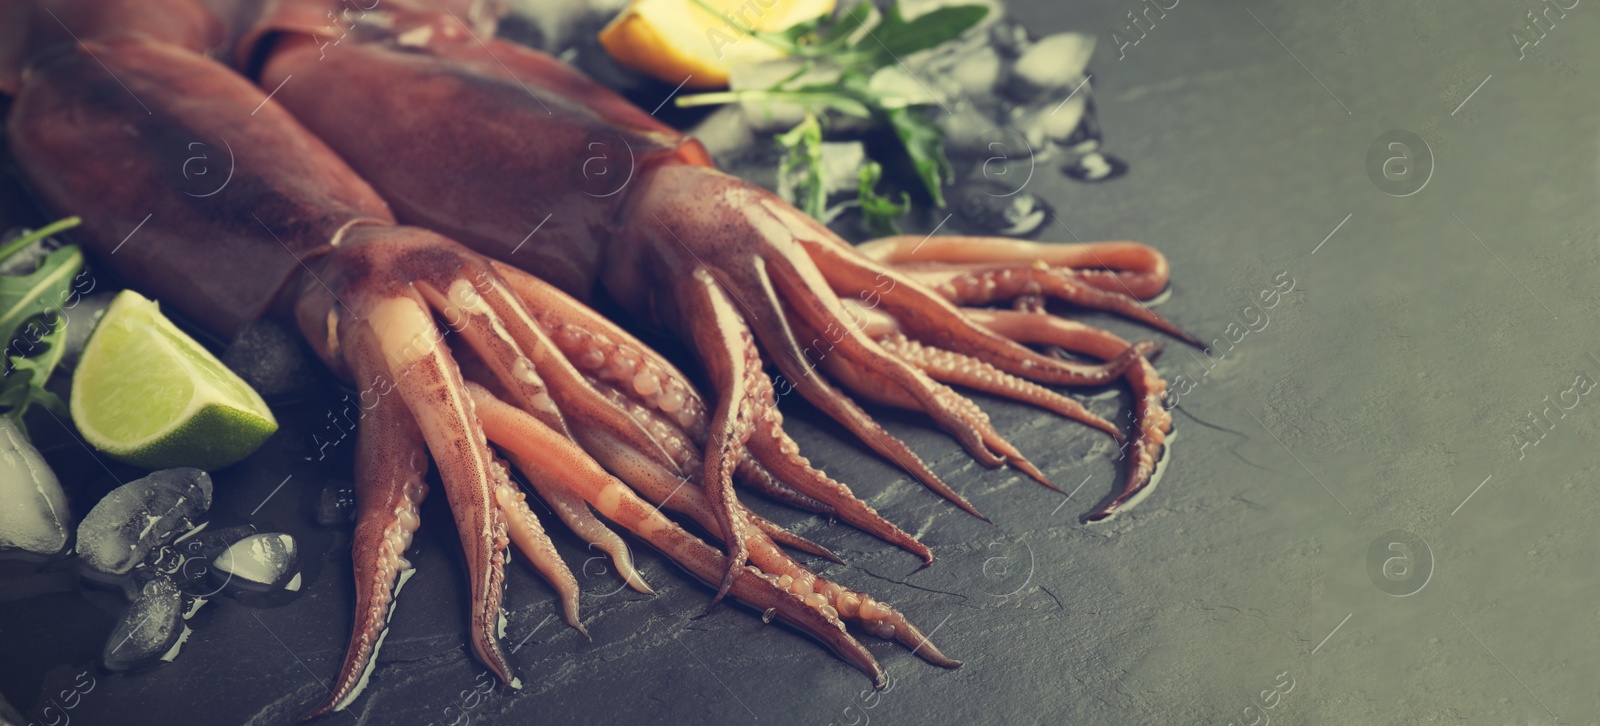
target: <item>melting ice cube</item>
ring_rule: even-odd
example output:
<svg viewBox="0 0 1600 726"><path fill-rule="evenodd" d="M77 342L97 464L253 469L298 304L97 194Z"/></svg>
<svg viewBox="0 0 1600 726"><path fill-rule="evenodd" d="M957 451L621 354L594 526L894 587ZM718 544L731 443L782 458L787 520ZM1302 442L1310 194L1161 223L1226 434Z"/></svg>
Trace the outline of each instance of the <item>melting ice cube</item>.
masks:
<svg viewBox="0 0 1600 726"><path fill-rule="evenodd" d="M214 576L218 578L228 578L232 584L254 589L279 587L297 573L297 550L296 543L292 536L282 533L266 533L250 536L238 541L214 559Z"/></svg>
<svg viewBox="0 0 1600 726"><path fill-rule="evenodd" d="M177 643L184 630L182 619L183 598L179 588L168 579L155 579L145 584L139 595L125 613L105 645L102 658L107 668L114 671L122 671L151 663L167 654Z"/></svg>
<svg viewBox="0 0 1600 726"><path fill-rule="evenodd" d="M90 511L78 528L78 551L84 563L101 572L117 575L125 574L152 549L167 543L175 536L191 528L194 521L208 511L212 495L212 482L207 472L192 468L178 468L156 472L112 490Z"/></svg>
<svg viewBox="0 0 1600 726"><path fill-rule="evenodd" d="M0 549L19 549L40 554L53 554L62 550L67 541L69 516L63 491L55 475L40 455L9 419L0 419Z"/></svg>

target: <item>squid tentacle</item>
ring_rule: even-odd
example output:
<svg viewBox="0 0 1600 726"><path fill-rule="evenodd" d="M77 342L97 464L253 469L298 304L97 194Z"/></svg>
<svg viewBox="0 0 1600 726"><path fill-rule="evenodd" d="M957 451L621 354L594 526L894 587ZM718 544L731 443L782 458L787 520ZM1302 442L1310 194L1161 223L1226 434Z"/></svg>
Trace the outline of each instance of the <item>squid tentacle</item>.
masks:
<svg viewBox="0 0 1600 726"><path fill-rule="evenodd" d="M1091 412L1079 402L1021 378L1010 375L981 360L960 354L926 346L899 333L892 333L875 339L884 349L921 368L936 380L965 386L1041 408L1100 430L1120 443L1124 437L1114 424Z"/></svg>
<svg viewBox="0 0 1600 726"><path fill-rule="evenodd" d="M462 269L449 269L448 273L429 271L427 279L414 282L414 287L445 321L452 331L460 335L494 377L504 393L514 402L551 427L570 438L571 433L546 384L534 365L508 331L504 315L492 306L485 304L480 285L492 282L485 267L479 270L479 286L469 282ZM458 266L466 262L457 257Z"/></svg>
<svg viewBox="0 0 1600 726"><path fill-rule="evenodd" d="M701 458L698 448L688 442L688 435L673 422L667 420L658 412L650 410L622 390L600 381L591 381L595 387L603 392L616 407L626 411L652 434L674 458L683 463L681 468L691 473L678 475L686 481L697 481L700 477L688 465ZM740 454L736 471L741 481L782 501L789 502L801 508L832 515L832 508L800 493L778 480L757 461L750 456L748 450ZM784 544L829 559L836 559L836 555L822 546L798 536L765 519L755 518L753 522L770 536ZM673 510L682 510L678 505L672 505Z"/></svg>
<svg viewBox="0 0 1600 726"><path fill-rule="evenodd" d="M525 495L512 484L502 463L496 461L497 471L494 486L496 502L507 522L510 537L517 547L557 592L561 602L564 620L588 640L589 634L579 617L579 586L570 569L557 551L536 515L526 504Z"/></svg>
<svg viewBox="0 0 1600 726"><path fill-rule="evenodd" d="M1197 347L1204 347L1204 343L1126 293L1087 284L1070 271L1052 268L1041 261L1031 265L973 270L908 271L908 275L933 288L946 298L960 305L982 305L1027 294L1045 294L1088 309L1111 312L1152 327Z"/></svg>
<svg viewBox="0 0 1600 726"><path fill-rule="evenodd" d="M564 436L573 438L566 422L536 368L507 329L507 319L515 325L526 319L519 306L499 295L498 283L487 266L448 251L433 250L426 254L448 258L455 265L423 265L412 286L466 343L458 356L491 373L498 388L524 410ZM500 511L510 539L534 567L557 592L567 624L589 638L579 616L579 588L575 577L552 543L536 515L526 506L525 495L512 484L503 463L497 460L491 466L493 502ZM485 300L496 300L509 315L503 315Z"/></svg>
<svg viewBox="0 0 1600 726"><path fill-rule="evenodd" d="M1116 379L1132 360L1118 357L1096 366L1050 358L975 324L962 315L947 291L921 284L915 271L886 268L837 245L822 243L802 237L801 242L830 285L860 302L861 308L874 309L881 305L911 336L945 349L979 358L1006 372L1038 382L1062 385L1100 385ZM1020 289L1014 294L1026 293Z"/></svg>
<svg viewBox="0 0 1600 726"><path fill-rule="evenodd" d="M1085 517L1089 521L1107 520L1134 506L1151 492L1155 473L1164 451L1164 445L1173 428L1172 416L1164 405L1166 386L1142 350L1138 360L1124 375L1137 400L1133 418L1139 434L1123 444L1130 462L1116 496ZM1140 350L1143 344L1134 345L1107 331L1055 316L1011 311L971 309L966 311L974 320L1000 333L1021 341L1057 346L1068 351L1082 353L1102 358L1130 350Z"/></svg>
<svg viewBox="0 0 1600 726"><path fill-rule="evenodd" d="M744 321L735 311L727 293L709 270L698 267L685 282L683 295L688 313L706 324L697 327L694 342L707 364L718 396L705 449L704 469L701 484L711 503L728 553L728 568L708 608L714 607L727 593L738 570L749 559L746 537L732 480L739 453L754 431L753 391L756 381L764 378L759 353Z"/></svg>
<svg viewBox="0 0 1600 726"><path fill-rule="evenodd" d="M740 481L750 488L772 499L800 509L827 516L837 516L837 510L833 507L798 491L793 486L781 479L759 461L753 451L759 442L753 435L750 446L750 453L741 459L738 471Z"/></svg>
<svg viewBox="0 0 1600 726"><path fill-rule="evenodd" d="M827 548L792 532L745 508L744 513L754 527L763 535L775 543L816 556L836 564L843 564L843 560Z"/></svg>
<svg viewBox="0 0 1600 726"><path fill-rule="evenodd" d="M549 469L562 475L566 483L609 518L648 541L708 584L719 582L726 574L728 558L682 529L601 468L580 449L523 412L497 400L482 387L468 387L477 404L485 427L496 443L527 456L538 456L550 462ZM867 674L879 689L887 685L884 673L870 653L848 633L835 608L832 614L790 590L778 587L779 577L748 565L738 568L729 592L734 598L770 611L826 644L848 662ZM764 536L756 535L750 539L764 559L787 560Z"/></svg>
<svg viewBox="0 0 1600 726"><path fill-rule="evenodd" d="M621 330L597 315L572 322L571 309L549 310L548 302L565 298L540 280L512 267L492 263L484 296L507 325L511 337L534 363L535 374L549 381L551 393L578 440L587 446L601 437L642 453L665 467L682 473L691 456L663 439L663 432L647 430L636 418L617 408L593 380L582 372L575 362L592 362L597 354L603 363L605 358L595 343L606 335ZM588 447L605 456L608 447L597 445Z"/></svg>
<svg viewBox="0 0 1600 726"><path fill-rule="evenodd" d="M758 264L755 268L762 293L749 302L757 310L750 323L761 343L768 348L770 358L791 387L879 454L899 465L924 486L977 518L989 522L971 503L942 480L904 442L888 433L850 398L823 379L803 352L795 336L795 330L764 267Z"/></svg>
<svg viewBox="0 0 1600 726"><path fill-rule="evenodd" d="M403 554L420 524L419 509L428 489L425 478L429 468L425 441L410 413L396 396L384 396L369 410L369 419L357 429L357 523L352 543L353 551L374 553L371 557L355 557L355 581L356 599L354 625L346 653L327 698L305 716L312 719L344 708L356 697L371 668L388 627L388 621L406 574L415 570ZM360 332L366 338L355 345L354 379L374 385L386 375L369 328Z"/></svg>
<svg viewBox="0 0 1600 726"><path fill-rule="evenodd" d="M816 609L830 620L856 624L866 631L886 640L894 640L911 649L917 656L934 665L947 668L959 668L962 663L947 656L900 611L864 593L850 590L810 572L767 542L752 541L752 560L782 589L801 598L806 605Z"/></svg>
<svg viewBox="0 0 1600 726"><path fill-rule="evenodd" d="M684 439L701 433L699 444L704 442L704 406L695 404L699 397L675 369L661 361L650 360L658 355L641 345L631 348L627 339L605 340L604 345L615 345L618 356L641 362L637 368L627 368L612 376L613 380L600 380L597 374L586 374L593 386L605 392L614 404L628 409L635 419L650 422L644 424L669 451L689 451L690 443ZM930 557L924 546L912 540L859 501L848 489L811 468L803 459L776 458L764 439L755 436L746 443L749 453L740 459L737 471L745 483L781 501L825 514L836 514L845 508L853 511L846 521L897 544L910 547L914 553L926 560ZM674 412L673 420L664 419L665 411L650 408L649 395L670 388L688 392L684 407ZM785 435L778 427L782 417L769 406L765 409L778 418L769 424L758 421L770 438ZM763 376L751 378L764 399L771 397L771 383ZM792 486L797 483L811 487L809 494L796 491ZM799 547L820 556L833 557L814 548ZM648 382L643 385L621 385L642 379ZM773 477L773 468L781 468L785 474ZM612 367L596 366L602 371L609 371ZM816 496L826 496L826 502L819 500ZM643 360L654 364L646 367Z"/></svg>
<svg viewBox="0 0 1600 726"><path fill-rule="evenodd" d="M830 507L844 520L869 533L902 548L924 560L924 567L935 559L928 547L883 517L846 487L811 466L808 460L798 454L798 447L781 427L782 417L773 399L770 383L764 381L760 393L763 411L757 422L758 431L751 439L751 450L755 457L792 485L800 488L803 494L816 498Z"/></svg>
<svg viewBox="0 0 1600 726"><path fill-rule="evenodd" d="M494 478L501 469L489 450L471 400L465 397L463 380L423 300L404 293L381 297L367 305L356 304L363 312L360 324L372 325L379 354L389 363L387 371L405 405L411 411L446 484L445 488L467 558L471 589L471 644L479 659L505 683L520 687L497 636L503 595L505 550L509 542L507 523L495 501Z"/></svg>
<svg viewBox="0 0 1600 726"><path fill-rule="evenodd" d="M854 377L859 383L850 387L857 393L915 410L921 410L933 417L938 424L965 446L972 455L990 466L998 466L1004 461L985 446L986 436L969 421L956 400L961 397L948 388L934 382L919 370L889 355L863 334L859 324L845 324L837 339L828 338L842 355L838 357L824 355L822 363L834 377L846 380ZM825 285L808 284L808 273L816 273L795 266L788 260L778 257L772 265L773 277L787 307L797 313L791 318L814 334L840 328L845 310Z"/></svg>
<svg viewBox="0 0 1600 726"><path fill-rule="evenodd" d="M546 475L532 461L506 450L505 455L527 478L530 484L568 528L590 544L609 555L622 580L637 592L650 595L655 593L638 571L625 542L593 514L586 502L567 487L558 478Z"/></svg>
<svg viewBox="0 0 1600 726"><path fill-rule="evenodd" d="M1082 243L1035 242L1008 238L951 236L947 237L894 236L875 240L854 247L858 252L880 263L906 269L968 267L991 267L1005 262L1029 266L1039 260L1054 268L1070 268L1083 282L1108 291L1121 292L1143 300L1154 298L1166 289L1170 273L1169 263L1161 252L1144 244L1126 241Z"/></svg>
<svg viewBox="0 0 1600 726"><path fill-rule="evenodd" d="M991 468L1009 464L1048 487L1056 488L1043 473L995 430L986 415L976 405L947 386L935 382L920 370L889 354L858 330L846 330L839 342L841 356L823 356L821 363L829 373L859 395L891 405L924 412L957 440L979 462ZM809 331L812 322L797 314L794 325L798 331Z"/></svg>

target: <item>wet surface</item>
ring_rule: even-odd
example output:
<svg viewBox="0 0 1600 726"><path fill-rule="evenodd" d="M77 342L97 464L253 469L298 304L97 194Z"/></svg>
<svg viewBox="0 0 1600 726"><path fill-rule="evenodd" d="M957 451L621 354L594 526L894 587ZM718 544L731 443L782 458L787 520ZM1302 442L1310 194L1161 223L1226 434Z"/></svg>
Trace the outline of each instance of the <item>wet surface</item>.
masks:
<svg viewBox="0 0 1600 726"><path fill-rule="evenodd" d="M716 722L911 723L1054 721L1073 723L1590 723L1600 716L1600 585L1595 577L1599 410L1574 379L1600 376L1594 272L1600 260L1600 105L1589 82L1600 70L1600 8L1550 9L1530 36L1525 12L1553 6L1511 2L1413 3L1349 0L1337 3L1177 3L1130 33L1127 16L1155 3L1073 3L1074 13L1022 1L1012 11L1040 33L1080 29L1100 37L1092 69L1106 145L1133 165L1126 177L1094 186L1039 173L1028 186L1059 213L1040 239L1138 239L1158 246L1171 258L1175 285L1161 312L1217 346L1210 356L1171 344L1158 366L1180 393L1177 440L1161 487L1132 513L1108 525L1077 521L1113 484L1113 446L1079 427L1015 406L982 400L1005 435L1074 496L1068 501L1009 471L987 471L914 417L885 413L887 423L998 524L967 517L837 434L800 401L782 403L806 455L934 549L940 561L914 575L915 559L848 528L759 503L757 508L846 558L818 572L895 604L967 666L941 672L890 643L868 643L892 676L891 690L872 696L865 678L809 640L737 606L695 620L709 595L658 555L635 550L655 598L632 593L573 536L551 529L580 582L589 641L562 625L550 590L522 563L508 569L506 644L527 688L501 693L466 649L465 573L443 497L426 502L410 579L367 695L328 723ZM350 479L352 438L327 446L344 403L332 383L276 409L284 429L250 460L216 474L212 527L248 524L297 539L305 587L291 601L246 605L221 597L199 611L178 659L148 672L112 675L91 666L125 606L120 594L83 585L70 571L19 577L25 566L0 564L0 692L39 723L244 723L287 724L324 695L350 632L349 527L317 524L324 487ZM81 517L92 497L137 474L97 463L67 439L49 451ZM1093 404L1106 413L1128 405L1126 393ZM1105 321L1124 335L1149 337L1133 325Z"/></svg>

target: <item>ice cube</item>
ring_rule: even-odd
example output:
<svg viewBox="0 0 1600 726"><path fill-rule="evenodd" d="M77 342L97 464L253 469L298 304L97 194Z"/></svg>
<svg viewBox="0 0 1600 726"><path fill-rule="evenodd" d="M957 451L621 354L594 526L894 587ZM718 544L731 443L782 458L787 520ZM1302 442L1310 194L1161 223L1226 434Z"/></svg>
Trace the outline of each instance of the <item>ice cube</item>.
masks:
<svg viewBox="0 0 1600 726"><path fill-rule="evenodd" d="M1014 59L1018 57L1032 47L1033 41L1025 25L1013 19L1007 18L996 21L989 29L989 44L1004 57Z"/></svg>
<svg viewBox="0 0 1600 726"><path fill-rule="evenodd" d="M337 482L328 484L322 491L315 515L316 521L323 526L335 527L347 525L352 518L355 504L353 485Z"/></svg>
<svg viewBox="0 0 1600 726"><path fill-rule="evenodd" d="M2 693L0 696L0 726L18 726L25 723L29 723L5 698Z"/></svg>
<svg viewBox="0 0 1600 726"><path fill-rule="evenodd" d="M1079 33L1061 33L1040 39L1021 54L1012 69L1010 90L1021 99L1032 99L1043 93L1064 88L1071 89L1082 81L1095 45L1095 37Z"/></svg>
<svg viewBox="0 0 1600 726"><path fill-rule="evenodd" d="M860 184L860 169L866 161L865 146L860 142L825 142L820 145L821 165L821 177L825 194L832 196L842 194L853 196L858 192Z"/></svg>
<svg viewBox="0 0 1600 726"><path fill-rule="evenodd" d="M966 103L955 103L950 114L935 114L934 118L943 132L946 155L954 160L970 158L987 162L991 160L1008 161L1014 159L1025 159L1028 155L1022 136L1014 128L1000 126L989 113L974 104Z"/></svg>
<svg viewBox="0 0 1600 726"><path fill-rule="evenodd" d="M78 551L84 563L100 572L116 575L126 574L153 549L167 543L175 536L192 528L193 522L209 509L212 495L212 483L208 473L195 468L178 468L158 471L112 490L91 510L78 527Z"/></svg>
<svg viewBox="0 0 1600 726"><path fill-rule="evenodd" d="M10 419L0 419L0 549L17 549L47 555L61 551L66 545L70 520L64 493L54 473Z"/></svg>
<svg viewBox="0 0 1600 726"><path fill-rule="evenodd" d="M107 641L102 658L106 667L114 671L124 671L162 659L178 642L184 630L182 618L184 597L178 587L170 580L159 578L146 583L138 596L127 610Z"/></svg>
<svg viewBox="0 0 1600 726"><path fill-rule="evenodd" d="M1048 203L1033 193L987 180L969 180L958 185L951 195L952 201L963 228L974 233L1024 237L1034 235L1050 218L1054 210Z"/></svg>
<svg viewBox="0 0 1600 726"><path fill-rule="evenodd" d="M997 50L991 46L985 45L961 56L960 61L952 66L948 77L962 93L971 96L984 96L993 94L996 88L1005 77L1006 68Z"/></svg>
<svg viewBox="0 0 1600 726"><path fill-rule="evenodd" d="M588 0L510 0L506 3L511 16L501 21L498 34L552 53L557 53L573 45L580 31L589 29L600 22L600 9Z"/></svg>
<svg viewBox="0 0 1600 726"><path fill-rule="evenodd" d="M742 104L731 104L720 107L687 132L691 136L699 140L716 161L719 167L730 167L745 154L757 141L755 131L745 118Z"/></svg>
<svg viewBox="0 0 1600 726"><path fill-rule="evenodd" d="M86 344L91 333L116 295L114 292L105 292L77 299L74 305L63 304L63 312L68 320L63 344L64 350L64 362L73 366Z"/></svg>
<svg viewBox="0 0 1600 726"><path fill-rule="evenodd" d="M1012 111L1013 126L1025 136L1030 147L1053 156L1057 148L1079 133L1088 105L1088 88L1064 98L1044 98L1029 104L1016 106Z"/></svg>
<svg viewBox="0 0 1600 726"><path fill-rule="evenodd" d="M269 320L262 320L248 324L236 337L224 352L221 361L264 397L273 398L305 393L312 389L321 378L317 367L313 365L298 335Z"/></svg>
<svg viewBox="0 0 1600 726"><path fill-rule="evenodd" d="M282 533L265 533L247 537L230 546L213 560L215 579L248 589L264 589L283 587L297 572L297 550L296 543L292 536Z"/></svg>
<svg viewBox="0 0 1600 726"><path fill-rule="evenodd" d="M963 97L981 99L993 96L997 88L1009 71L1009 58L991 40L991 32L981 24L958 38L928 49L901 57L896 64L885 67L910 74L917 83L925 86L924 94L936 94L941 102L958 100Z"/></svg>
<svg viewBox="0 0 1600 726"><path fill-rule="evenodd" d="M253 526L245 525L209 530L202 525L196 530L172 543L151 550L142 563L132 570L132 579L134 587L141 588L150 580L160 578L170 579L186 594L199 597L210 597L222 588L209 577L215 575L215 560L234 543L257 533Z"/></svg>

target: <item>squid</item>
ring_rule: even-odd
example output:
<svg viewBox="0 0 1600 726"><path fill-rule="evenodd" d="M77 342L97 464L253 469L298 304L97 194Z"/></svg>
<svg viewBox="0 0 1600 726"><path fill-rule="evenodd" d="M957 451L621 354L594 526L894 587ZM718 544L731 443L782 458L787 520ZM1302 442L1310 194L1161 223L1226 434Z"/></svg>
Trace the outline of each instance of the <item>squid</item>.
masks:
<svg viewBox="0 0 1600 726"><path fill-rule="evenodd" d="M1054 245L990 238L890 238L855 247L764 189L714 169L704 147L554 58L494 37L494 8L478 2L389 1L371 10L328 0L285 0L266 10L237 51L243 70L373 184L402 221L442 232L488 257L530 271L583 301L602 289L636 321L666 329L688 342L704 367L712 393L708 424L681 427L706 450L702 478L734 562L744 561L743 533L731 513L736 468L749 455L770 468L802 469L803 461L769 449L764 363L777 368L779 395L795 390L862 441L963 510L979 512L838 387L873 402L924 412L988 467L1009 465L1048 486L1055 486L990 424L986 414L948 386L959 385L1039 405L1100 430L1127 446L1130 462L1119 494L1086 518L1111 518L1143 493L1172 424L1160 402L1164 386L1147 362L1160 348L1149 342L1109 351L1087 330L1051 326L1052 317L1003 324L972 306L1056 298L1080 307L1122 314L1194 345L1200 342L1141 303L1166 289L1169 264L1158 251L1132 242ZM1134 412L1139 435L1129 442L1110 423L1039 385L1103 385L1120 379L1146 392ZM779 477L800 493L838 509L840 493ZM1086 362L1041 354L1021 344L1034 341L1102 359ZM658 398L649 386L615 388L639 405L655 409ZM587 341L574 337L568 352L584 355ZM882 536L881 523L850 520Z"/></svg>
<svg viewBox="0 0 1600 726"><path fill-rule="evenodd" d="M959 667L897 608L810 572L790 552L838 558L743 506L734 485L847 522L931 563L931 551L804 458L784 428L776 399L794 390L913 478L975 517L982 513L869 415L856 399L923 412L987 467L1011 466L1050 488L1055 486L954 385L1008 397L1083 423L1121 444L1127 464L1118 491L1085 519L1110 519L1146 496L1172 424L1151 358L1160 350L1045 311L1047 298L1128 317L1188 343L1196 340L1142 303L1167 289L1168 263L1158 251L1138 243L1046 244L977 237L895 237L855 247L767 191L715 169L704 147L554 58L495 38L496 7L466 0L282 0L260 3L184 0L12 0L0 6L0 92L11 97L5 135L30 186L45 208L82 215L81 238L100 263L222 337L265 315L290 320L329 369L360 391L363 416L357 435L356 601L352 637L330 692L308 718L347 708L366 682L411 563L405 557L436 467L468 562L472 652L508 686L520 685L498 638L507 554L513 546L555 589L568 624L581 631L577 583L509 473L514 466L569 530L611 555L625 584L648 593L622 539L595 515L602 515L716 589L711 606L727 595L812 636L883 688L886 675L856 634L897 641L934 666ZM616 301L632 323L662 328L688 342L706 387L587 304L601 293ZM1097 386L1125 381L1137 396L1132 436L1048 386ZM197 148L227 176L191 176Z"/></svg>

